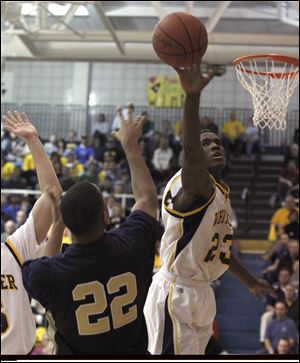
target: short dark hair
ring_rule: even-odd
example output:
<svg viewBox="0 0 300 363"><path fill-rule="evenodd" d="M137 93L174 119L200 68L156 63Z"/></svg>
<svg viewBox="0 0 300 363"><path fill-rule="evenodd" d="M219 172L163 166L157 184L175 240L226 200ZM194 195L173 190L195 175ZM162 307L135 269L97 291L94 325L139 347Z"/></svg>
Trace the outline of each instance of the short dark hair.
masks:
<svg viewBox="0 0 300 363"><path fill-rule="evenodd" d="M99 228L103 222L104 204L103 198L101 193L96 186L89 182L83 181L84 182L79 182L72 186L63 197L60 204L60 208L63 220L67 228L75 235L83 236L95 232Z"/></svg>
<svg viewBox="0 0 300 363"><path fill-rule="evenodd" d="M277 302L276 300L275 306L279 303L283 304L285 306L286 310L288 310L288 306L286 302L282 300L278 300Z"/></svg>
<svg viewBox="0 0 300 363"><path fill-rule="evenodd" d="M217 136L218 138L219 136L219 135L215 133L215 132L210 129L201 129L200 134L200 135L204 133L211 133Z"/></svg>

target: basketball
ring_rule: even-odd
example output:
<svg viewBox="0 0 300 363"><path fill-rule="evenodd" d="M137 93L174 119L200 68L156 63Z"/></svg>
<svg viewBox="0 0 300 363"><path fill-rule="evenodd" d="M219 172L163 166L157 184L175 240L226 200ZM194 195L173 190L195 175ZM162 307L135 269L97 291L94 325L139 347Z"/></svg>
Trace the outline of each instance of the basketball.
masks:
<svg viewBox="0 0 300 363"><path fill-rule="evenodd" d="M190 14L182 12L177 12L166 15L155 27L152 37L152 42L153 48L158 57L165 63L175 67L183 67L190 66L194 64L200 64L203 56L206 51L208 43L207 31L205 27L197 18Z"/></svg>

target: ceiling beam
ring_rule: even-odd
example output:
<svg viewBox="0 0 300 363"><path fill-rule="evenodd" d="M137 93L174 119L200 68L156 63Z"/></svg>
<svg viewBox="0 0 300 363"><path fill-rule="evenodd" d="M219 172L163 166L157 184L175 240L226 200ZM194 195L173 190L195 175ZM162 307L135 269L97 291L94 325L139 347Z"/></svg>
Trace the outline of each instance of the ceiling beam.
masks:
<svg viewBox="0 0 300 363"><path fill-rule="evenodd" d="M111 35L119 50L122 55L125 55L126 52L125 51L124 44L120 41L118 36L116 33L110 20L107 16L104 9L101 1L95 1L94 4L94 6L100 18L103 22L107 28Z"/></svg>
<svg viewBox="0 0 300 363"><path fill-rule="evenodd" d="M234 7L234 1L229 9L228 8L223 18L230 19L232 18L237 19L252 19L256 20L261 19L268 19L272 20L277 19L277 11L276 7L253 7L249 6L248 8ZM132 5L130 4L125 7L109 10L106 11L106 15L109 17L157 17L157 13L153 6L144 6ZM210 7L202 6L194 6L193 11L193 15L200 18L210 18L215 11L215 6ZM185 7L183 6L178 6L176 1L174 1L174 6L164 6L164 10L166 14L174 12L180 12L184 11Z"/></svg>
<svg viewBox="0 0 300 363"><path fill-rule="evenodd" d="M45 48L43 55L43 60L60 61L82 61L123 62L137 62L163 64L155 54L151 45L149 44L141 51L140 46L136 45L126 47L127 52L125 56L121 55L115 45L111 46L106 46L102 44L100 47L86 44L85 51L71 44L70 45L60 44L60 48L51 49ZM276 53L275 52L287 54L287 55L296 57L299 50L295 48L272 46L244 46L246 45L229 47L220 45L212 46L209 45L203 59L203 63L214 64L227 64L232 66L232 62L234 59L246 54ZM7 49L4 54L7 59L31 59L33 58L21 54L15 55Z"/></svg>
<svg viewBox="0 0 300 363"><path fill-rule="evenodd" d="M218 33L209 34L208 38L209 40L209 44L228 44L237 45L235 44L268 45L292 46L299 47L299 38L297 34L293 35L279 34L272 34L242 33L244 34L236 33L226 33L216 32ZM49 42L72 42L83 41L76 34L69 32L46 31L41 31L36 35L28 35L32 41ZM152 32L120 31L116 31L115 33L119 40L124 43L151 43L152 37ZM84 41L87 42L113 42L112 35L107 31L93 31L85 34ZM6 31L7 34L18 35L26 34L23 29L12 29Z"/></svg>
<svg viewBox="0 0 300 363"><path fill-rule="evenodd" d="M37 29L39 30L48 28L47 27L47 13L43 7L41 6L40 6L42 2L41 1L37 1L36 3L37 11L36 21Z"/></svg>
<svg viewBox="0 0 300 363"><path fill-rule="evenodd" d="M160 20L166 15L166 13L161 2L159 1L150 1L150 3L155 11L155 12L157 16Z"/></svg>
<svg viewBox="0 0 300 363"><path fill-rule="evenodd" d="M193 14L194 8L194 1L186 1L186 9L187 13Z"/></svg>
<svg viewBox="0 0 300 363"><path fill-rule="evenodd" d="M26 47L31 53L34 57L42 57L42 53L41 53L40 49L37 48L33 42L29 39L27 35L18 35L19 38Z"/></svg>
<svg viewBox="0 0 300 363"><path fill-rule="evenodd" d="M52 29L57 30L58 30L62 31L66 29L66 24L69 24L73 18L75 14L79 7L79 5L73 5L73 3L67 12L64 17L63 17L60 19L64 22L62 23L53 24Z"/></svg>
<svg viewBox="0 0 300 363"><path fill-rule="evenodd" d="M64 26L70 30L75 34L81 38L84 38L85 35L82 33L78 31L72 27L68 24L63 21L60 17L55 15L42 3L40 3L40 5L43 9L53 17L60 23L64 25Z"/></svg>
<svg viewBox="0 0 300 363"><path fill-rule="evenodd" d="M205 26L207 30L208 33L212 33L214 29L223 15L224 13L231 3L231 1L220 1L217 7L212 15L209 19L205 24Z"/></svg>

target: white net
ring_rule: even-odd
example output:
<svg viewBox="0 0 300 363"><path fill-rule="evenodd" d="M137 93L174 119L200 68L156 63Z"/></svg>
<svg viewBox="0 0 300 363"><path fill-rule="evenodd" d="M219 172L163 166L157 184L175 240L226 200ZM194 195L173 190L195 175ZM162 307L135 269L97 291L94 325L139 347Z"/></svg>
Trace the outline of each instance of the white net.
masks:
<svg viewBox="0 0 300 363"><path fill-rule="evenodd" d="M255 126L262 128L269 127L270 129L274 128L278 130L285 130L286 126L286 117L289 100L298 84L299 80L299 66L285 61L280 61L269 58L254 58L242 60L235 65L237 76L243 87L251 93L254 110L253 122Z"/></svg>

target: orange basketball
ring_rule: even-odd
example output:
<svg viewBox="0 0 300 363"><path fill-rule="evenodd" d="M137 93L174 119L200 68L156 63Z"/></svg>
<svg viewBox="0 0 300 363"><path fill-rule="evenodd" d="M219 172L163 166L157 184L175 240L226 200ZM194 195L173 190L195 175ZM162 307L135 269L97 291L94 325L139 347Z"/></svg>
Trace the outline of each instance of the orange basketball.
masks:
<svg viewBox="0 0 300 363"><path fill-rule="evenodd" d="M152 37L152 44L155 51L158 56L163 62L175 67L183 67L190 66L193 64L200 64L203 56L207 48L208 43L207 32L205 27L197 18L190 14L182 12L177 12L166 15L155 27Z"/></svg>

